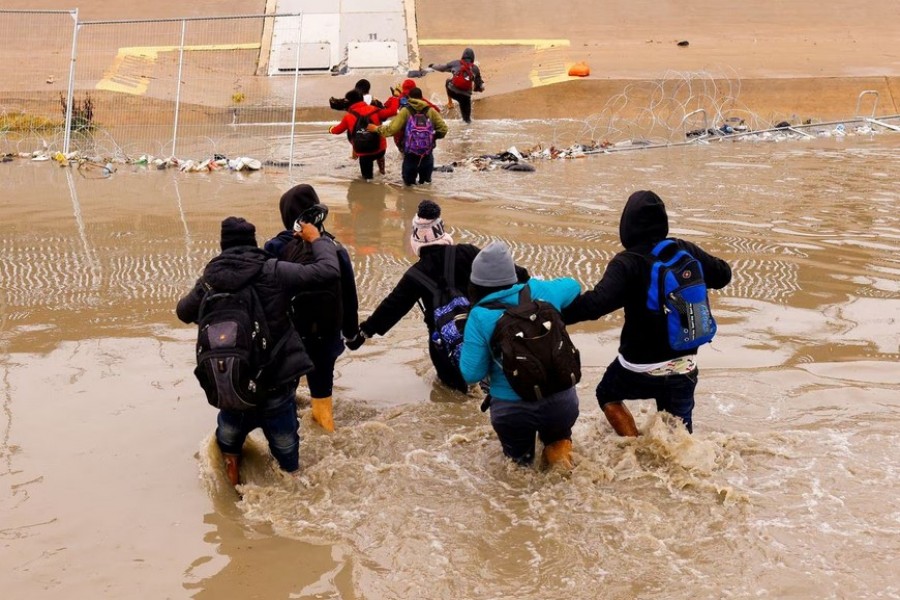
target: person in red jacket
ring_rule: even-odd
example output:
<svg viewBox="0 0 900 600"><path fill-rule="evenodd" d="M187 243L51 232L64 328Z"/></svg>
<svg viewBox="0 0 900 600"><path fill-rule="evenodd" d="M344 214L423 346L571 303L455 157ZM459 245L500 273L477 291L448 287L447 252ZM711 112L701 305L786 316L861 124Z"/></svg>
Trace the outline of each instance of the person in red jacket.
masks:
<svg viewBox="0 0 900 600"><path fill-rule="evenodd" d="M384 158L386 150L386 140L376 133L357 131L357 121L363 116L370 124L381 125L383 118L383 111L387 110L366 104L361 93L354 88L346 93L345 97L348 102L347 113L339 123L330 127L328 132L337 135L346 132L348 139L358 160L361 174L366 181L374 179L374 166L376 162Z"/></svg>
<svg viewBox="0 0 900 600"><path fill-rule="evenodd" d="M400 109L408 105L409 92L413 89L417 87L415 82L411 79L405 79L400 85L392 88L392 96L385 101L384 106L384 110L380 112L380 116L384 119L396 116ZM403 155L403 133L402 131L392 136L396 147ZM438 113L441 113L441 108L426 99L422 98L422 100Z"/></svg>

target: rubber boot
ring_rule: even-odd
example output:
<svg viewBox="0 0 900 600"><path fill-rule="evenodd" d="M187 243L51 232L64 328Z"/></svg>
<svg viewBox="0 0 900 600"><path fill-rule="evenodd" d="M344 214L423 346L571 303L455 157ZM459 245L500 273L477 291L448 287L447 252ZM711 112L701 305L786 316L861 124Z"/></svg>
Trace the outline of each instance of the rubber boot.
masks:
<svg viewBox="0 0 900 600"><path fill-rule="evenodd" d="M550 467L557 466L567 469L573 469L572 454L572 443L571 439L562 439L545 446L543 452L543 457L545 464Z"/></svg>
<svg viewBox="0 0 900 600"><path fill-rule="evenodd" d="M386 173L385 164L385 157L383 156L376 160L378 168L380 174L383 175Z"/></svg>
<svg viewBox="0 0 900 600"><path fill-rule="evenodd" d="M240 484L240 477L239 473L240 461L240 455L238 454L222 453L225 470L226 475L231 485L236 486Z"/></svg>
<svg viewBox="0 0 900 600"><path fill-rule="evenodd" d="M325 431L334 432L332 396L326 398L311 398L312 414L312 419L320 425Z"/></svg>

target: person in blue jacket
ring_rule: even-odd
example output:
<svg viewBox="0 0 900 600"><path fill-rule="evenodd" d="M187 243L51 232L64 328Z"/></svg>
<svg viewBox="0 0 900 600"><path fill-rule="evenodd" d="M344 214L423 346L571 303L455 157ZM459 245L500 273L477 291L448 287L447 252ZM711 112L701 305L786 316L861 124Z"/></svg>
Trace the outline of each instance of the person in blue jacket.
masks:
<svg viewBox="0 0 900 600"><path fill-rule="evenodd" d="M473 260L470 282L469 295L473 305L466 323L460 361L461 374L468 384L488 380L491 423L499 438L505 455L521 465L531 464L535 457L535 433L544 445L543 457L547 464L571 467L572 428L579 414L579 403L575 386L533 402L525 402L513 390L498 360L492 356L490 341L503 310L484 306L495 301L516 306L521 288L528 284L532 298L546 301L559 310L569 305L580 293L580 284L570 277L548 280L531 279L526 283L518 283L514 263L506 244L502 242L491 242Z"/></svg>

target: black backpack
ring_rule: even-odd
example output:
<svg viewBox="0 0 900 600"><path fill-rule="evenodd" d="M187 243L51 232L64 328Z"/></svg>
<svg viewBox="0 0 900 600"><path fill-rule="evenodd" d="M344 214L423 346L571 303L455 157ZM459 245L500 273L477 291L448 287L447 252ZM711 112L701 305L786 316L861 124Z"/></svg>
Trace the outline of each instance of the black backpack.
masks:
<svg viewBox="0 0 900 600"><path fill-rule="evenodd" d="M288 337L284 335L274 347L260 301L252 283L235 292L216 292L207 282L203 281L206 292L199 309L199 327L196 350L198 363L194 373L206 394L209 404L221 410L240 411L255 408L264 397L264 392L259 383L270 357L277 355L278 350Z"/></svg>
<svg viewBox="0 0 900 600"><path fill-rule="evenodd" d="M347 111L356 117L356 122L350 140L354 150L358 154L370 154L376 152L380 149L381 136L379 133L368 131L367 128L370 123L370 115L362 115L354 111Z"/></svg>
<svg viewBox="0 0 900 600"><path fill-rule="evenodd" d="M445 248L443 286L439 284L419 270L414 268L409 271L410 276L431 292L433 299L433 317L434 329L429 339L429 351L439 377L448 386L463 392L467 391L468 387L459 370L459 362L465 325L471 305L468 298L455 287L455 247L450 245Z"/></svg>
<svg viewBox="0 0 900 600"><path fill-rule="evenodd" d="M559 311L550 303L540 300L532 300L529 284L525 283L520 292L517 305L511 306L498 301L483 304L486 308L503 309L504 313L498 321L490 341L492 354L499 363L512 388L523 400L534 401L575 386L581 379L580 353L570 339Z"/></svg>
<svg viewBox="0 0 900 600"><path fill-rule="evenodd" d="M717 326L711 311L702 267L699 261L685 250L679 249L674 240L666 239L657 244L651 252L651 275L647 297L647 309L665 315L669 346L676 351L691 350L711 341L716 333Z"/></svg>

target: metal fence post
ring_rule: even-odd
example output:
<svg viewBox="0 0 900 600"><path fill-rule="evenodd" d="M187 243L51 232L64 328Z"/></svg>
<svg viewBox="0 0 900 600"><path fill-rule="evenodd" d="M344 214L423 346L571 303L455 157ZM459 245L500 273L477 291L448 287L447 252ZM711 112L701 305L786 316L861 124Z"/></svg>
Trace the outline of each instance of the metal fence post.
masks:
<svg viewBox="0 0 900 600"><path fill-rule="evenodd" d="M74 22L71 52L69 75L66 104L65 127L63 149L63 153L67 154L70 148L71 136L72 116L74 101L75 68L77 56L77 40L80 27L78 16L78 10L77 8L70 12Z"/></svg>
<svg viewBox="0 0 900 600"><path fill-rule="evenodd" d="M174 116L174 121L171 157L176 155L176 147L177 143L181 88L184 57L185 38L186 26L186 20L182 19L181 23L182 27L179 48L179 59L178 72L176 86L176 94Z"/></svg>
<svg viewBox="0 0 900 600"><path fill-rule="evenodd" d="M297 43L297 47L295 55L295 70L293 92L290 134L289 157L289 166L287 170L291 176L294 163L294 149L296 121L297 99L298 94L300 63L300 47L302 36L302 22L303 16L301 12L298 18Z"/></svg>

